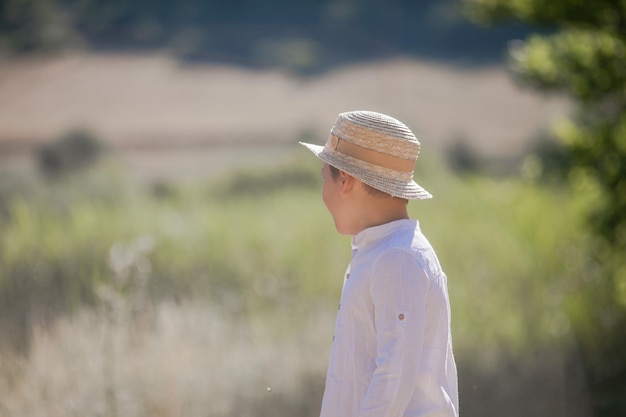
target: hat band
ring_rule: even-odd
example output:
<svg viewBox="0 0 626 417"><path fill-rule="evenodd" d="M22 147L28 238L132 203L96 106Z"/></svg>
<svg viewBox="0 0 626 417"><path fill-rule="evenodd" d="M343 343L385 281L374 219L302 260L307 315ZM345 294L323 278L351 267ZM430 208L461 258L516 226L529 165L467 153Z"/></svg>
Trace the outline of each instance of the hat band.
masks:
<svg viewBox="0 0 626 417"><path fill-rule="evenodd" d="M326 143L326 147L342 154L374 165L393 170L406 173L412 173L415 165L415 161L401 158L386 154L348 142L331 133Z"/></svg>

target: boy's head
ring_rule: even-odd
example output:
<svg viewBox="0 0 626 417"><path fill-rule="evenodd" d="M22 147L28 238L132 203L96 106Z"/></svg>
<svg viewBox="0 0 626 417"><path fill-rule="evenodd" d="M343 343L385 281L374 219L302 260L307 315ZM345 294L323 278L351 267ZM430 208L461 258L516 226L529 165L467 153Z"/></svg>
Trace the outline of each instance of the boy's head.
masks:
<svg viewBox="0 0 626 417"><path fill-rule="evenodd" d="M340 114L331 130L325 146L321 146L300 142L319 158L331 166L352 176L373 189L400 199L410 200L431 198L433 196L413 180L414 165L419 153L420 143L408 127L401 122L387 115L369 111L354 111Z"/></svg>

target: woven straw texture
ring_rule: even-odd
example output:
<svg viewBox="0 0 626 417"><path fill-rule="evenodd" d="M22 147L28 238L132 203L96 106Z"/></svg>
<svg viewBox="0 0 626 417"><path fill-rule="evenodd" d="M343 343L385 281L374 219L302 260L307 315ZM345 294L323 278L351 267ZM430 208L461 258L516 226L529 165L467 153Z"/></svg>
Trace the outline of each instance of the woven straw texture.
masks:
<svg viewBox="0 0 626 417"><path fill-rule="evenodd" d="M420 143L408 127L401 122L389 116L379 113L367 111L355 111L340 114L332 128L330 133L345 141L370 151L374 156L378 153L395 157L403 160L416 161L420 148ZM330 138L325 146L314 145L300 142L323 161L355 177L364 183L395 197L411 200L429 199L433 196L413 180L413 172L405 172L391 168L381 166L355 158L337 151L330 146Z"/></svg>

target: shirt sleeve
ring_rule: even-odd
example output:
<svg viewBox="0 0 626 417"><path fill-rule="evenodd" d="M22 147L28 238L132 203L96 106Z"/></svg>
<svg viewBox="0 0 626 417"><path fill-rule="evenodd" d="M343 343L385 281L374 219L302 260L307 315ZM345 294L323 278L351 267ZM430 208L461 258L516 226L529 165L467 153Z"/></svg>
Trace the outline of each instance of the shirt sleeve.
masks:
<svg viewBox="0 0 626 417"><path fill-rule="evenodd" d="M370 290L373 303L377 342L376 368L360 408L359 417L382 417L401 416L407 407L414 390L422 359L425 325L426 297L429 285L426 274L413 254L403 250L395 250L381 255L374 266Z"/></svg>

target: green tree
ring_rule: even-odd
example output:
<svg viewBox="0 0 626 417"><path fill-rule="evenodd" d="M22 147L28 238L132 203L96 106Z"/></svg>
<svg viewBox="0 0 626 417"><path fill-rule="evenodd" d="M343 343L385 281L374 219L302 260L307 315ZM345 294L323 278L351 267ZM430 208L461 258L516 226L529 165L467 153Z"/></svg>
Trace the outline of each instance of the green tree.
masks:
<svg viewBox="0 0 626 417"><path fill-rule="evenodd" d="M565 170L574 192L594 192L594 204L589 213L589 226L594 238L590 245L589 269L585 273L585 284L577 298L577 309L570 308L573 323L585 357L595 414L602 416L626 415L626 336L626 0L464 0L464 6L470 19L479 24L487 25L508 20L518 20L548 29L542 34L533 34L523 42L514 43L509 52L510 67L520 81L539 90L569 95L577 107L572 120L559 123L553 133L564 145L569 160Z"/></svg>

